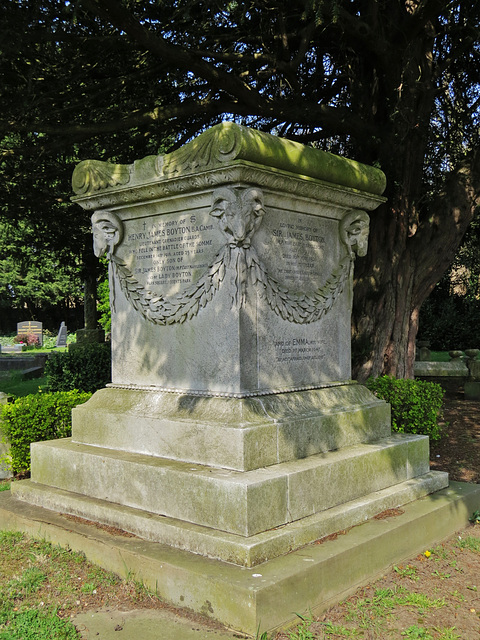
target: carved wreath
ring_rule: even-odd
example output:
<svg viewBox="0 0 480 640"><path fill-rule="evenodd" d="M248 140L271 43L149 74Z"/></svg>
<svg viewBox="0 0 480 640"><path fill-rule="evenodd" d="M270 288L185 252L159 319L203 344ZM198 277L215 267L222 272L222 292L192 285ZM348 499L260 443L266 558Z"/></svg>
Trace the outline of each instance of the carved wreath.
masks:
<svg viewBox="0 0 480 640"><path fill-rule="evenodd" d="M145 318L154 324L165 325L184 322L194 317L211 300L222 284L227 273L233 270L235 274L235 296L232 303L241 306L245 304L247 287L252 285L258 289L274 312L285 320L300 324L307 324L317 321L330 310L349 278L355 254L362 256L367 252L369 218L365 211L353 210L347 213L340 222L340 239L346 249L346 253L323 286L311 293L295 293L290 291L267 272L251 243L252 236L261 223L264 213L263 194L259 189L251 188L238 192L226 187L221 187L214 192L210 215L217 218L227 240L203 275L195 282L176 295L169 298L150 292L136 279L123 261L115 255L116 247L123 241L123 224L113 212L97 211L92 217L95 255L99 256L107 254L110 262L110 285L112 309L115 309L115 280L119 282L122 291L133 307Z"/></svg>

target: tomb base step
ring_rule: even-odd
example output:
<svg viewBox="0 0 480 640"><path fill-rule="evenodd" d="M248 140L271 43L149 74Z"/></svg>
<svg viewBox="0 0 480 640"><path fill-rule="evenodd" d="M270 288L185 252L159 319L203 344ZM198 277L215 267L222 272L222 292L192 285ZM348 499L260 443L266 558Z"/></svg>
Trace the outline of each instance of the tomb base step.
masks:
<svg viewBox="0 0 480 640"><path fill-rule="evenodd" d="M305 518L247 538L121 505L63 490L26 480L14 483L11 488L15 498L27 503L121 529L149 541L161 543L197 554L247 567L252 567L295 550L337 532L359 524L380 513L397 508L448 486L448 473L432 471L423 475Z"/></svg>
<svg viewBox="0 0 480 640"><path fill-rule="evenodd" d="M31 478L34 482L72 492L247 537L278 527L426 474L429 470L428 437L408 434L397 434L373 443L346 447L341 450L245 472L210 467L110 449L85 445L62 439L32 444Z"/></svg>
<svg viewBox="0 0 480 640"><path fill-rule="evenodd" d="M9 490L0 494L0 520L3 529L20 530L85 553L88 559L124 577L135 577L167 602L204 614L238 631L255 637L298 619L295 613L319 615L332 604L346 597L358 587L371 581L393 564L401 563L433 546L467 525L472 512L479 506L480 486L452 482L449 488L405 505L402 513L393 517L370 520L323 544L312 544L251 569L193 554L158 543L116 535L87 523L66 518L60 514L16 500Z"/></svg>
<svg viewBox="0 0 480 640"><path fill-rule="evenodd" d="M373 395L366 387L351 381L313 390L244 398L206 397L185 393L167 393L157 389L125 388L110 387L97 391L89 401L76 407L72 414L72 437L75 442L242 471L251 470L357 444L373 442L391 434L390 406Z"/></svg>

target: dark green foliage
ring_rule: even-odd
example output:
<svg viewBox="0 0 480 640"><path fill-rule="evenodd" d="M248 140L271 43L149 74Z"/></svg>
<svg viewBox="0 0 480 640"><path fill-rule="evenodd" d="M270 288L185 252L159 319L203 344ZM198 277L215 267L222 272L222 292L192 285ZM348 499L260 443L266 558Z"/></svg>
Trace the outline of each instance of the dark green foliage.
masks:
<svg viewBox="0 0 480 640"><path fill-rule="evenodd" d="M50 391L66 391L77 389L88 392L93 392L106 386L111 380L111 352L109 343L102 344L94 343L95 344L75 345L74 349L62 353L56 352L49 357L45 367L45 373Z"/></svg>
<svg viewBox="0 0 480 640"><path fill-rule="evenodd" d="M480 217L478 212L467 231L455 259L428 298L421 307L418 340L429 340L431 349L438 350L463 350L480 347Z"/></svg>
<svg viewBox="0 0 480 640"><path fill-rule="evenodd" d="M439 421L442 415L442 406L444 395L444 390L439 384L426 381L409 379L398 379L388 376L367 379L366 386L378 397L383 399L391 405L392 417L392 429L397 432L427 435L433 440L438 440L441 436L441 429Z"/></svg>
<svg viewBox="0 0 480 640"><path fill-rule="evenodd" d="M18 398L12 403L3 405L1 415L2 429L10 445L11 466L15 473L30 471L30 443L66 437L71 436L71 414L72 408L87 401L92 394L76 391L45 393L40 393Z"/></svg>
<svg viewBox="0 0 480 640"><path fill-rule="evenodd" d="M418 336L418 340L428 340L432 350L450 350L454 349L463 350L473 348L480 348L480 301L457 295L446 295L442 297L435 292L426 301L422 307L420 317L420 324Z"/></svg>
<svg viewBox="0 0 480 640"><path fill-rule="evenodd" d="M4 0L0 7L0 144L0 221L9 227L0 261L0 321L7 329L17 320L11 310L29 306L30 317L38 317L55 298L55 307L79 298L79 278L98 276L92 254L88 217L70 199L72 166L87 157L125 163L180 146L208 127L226 118L381 167L387 173L387 204L372 216L369 254L356 264L356 300L353 312L356 336L371 335L371 348L365 343L356 353L362 377L383 367L386 372L403 371L410 345L393 345L390 338L405 331L402 318L417 316L418 307L448 265L471 217L470 197L479 192L476 182L469 187L470 174L477 175L478 155L468 153L479 148L480 2L432 2L325 0L231 3L190 0L138 1L87 0L83 2ZM21 224L22 241L9 242L14 230ZM392 256L408 256L409 260L392 260ZM416 326L407 331L413 341Z"/></svg>
<svg viewBox="0 0 480 640"><path fill-rule="evenodd" d="M98 301L97 305L98 321L100 325L106 333L110 332L111 328L110 294L109 288L108 279L105 279L100 282L97 289Z"/></svg>

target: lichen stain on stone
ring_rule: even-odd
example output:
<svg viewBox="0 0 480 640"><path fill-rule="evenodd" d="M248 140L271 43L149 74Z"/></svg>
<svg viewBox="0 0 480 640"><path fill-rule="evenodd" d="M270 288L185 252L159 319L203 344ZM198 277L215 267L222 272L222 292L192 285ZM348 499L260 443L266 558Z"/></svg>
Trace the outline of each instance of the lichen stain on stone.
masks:
<svg viewBox="0 0 480 640"><path fill-rule="evenodd" d="M210 601L206 600L204 604L202 605L201 609L201 613L202 613L207 616L213 615L214 611L214 610Z"/></svg>

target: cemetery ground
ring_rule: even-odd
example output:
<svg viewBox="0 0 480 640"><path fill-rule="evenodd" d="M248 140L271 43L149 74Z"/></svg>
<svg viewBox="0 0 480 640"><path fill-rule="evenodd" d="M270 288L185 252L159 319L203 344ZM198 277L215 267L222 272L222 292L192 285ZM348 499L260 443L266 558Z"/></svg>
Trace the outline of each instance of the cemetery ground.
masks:
<svg viewBox="0 0 480 640"><path fill-rule="evenodd" d="M437 640L480 638L480 524L473 524L442 543L393 567L375 581L358 590L347 599L318 616L303 613L298 625L285 631L259 636L259 640L310 640L332 638L419 638ZM82 613L106 608L113 611L144 610L174 610L132 578L123 580L87 562L83 556L51 545L42 540L30 540L20 533L0 532L0 636L1 640L57 638L80 638L70 621ZM450 472L450 480L478 483L480 479L480 402L464 400L462 391L446 395L444 434L441 441L431 444L431 468ZM192 628L206 622L208 630L219 632L219 626L187 612ZM348 533L343 531L316 544L335 544L335 538ZM383 518L395 518L398 514L395 510L377 516ZM8 483L2 482L0 489L8 489ZM244 637L237 633L232 638Z"/></svg>

